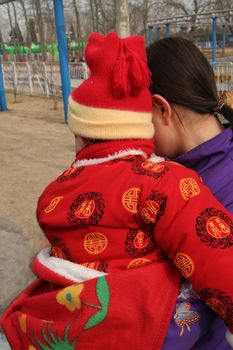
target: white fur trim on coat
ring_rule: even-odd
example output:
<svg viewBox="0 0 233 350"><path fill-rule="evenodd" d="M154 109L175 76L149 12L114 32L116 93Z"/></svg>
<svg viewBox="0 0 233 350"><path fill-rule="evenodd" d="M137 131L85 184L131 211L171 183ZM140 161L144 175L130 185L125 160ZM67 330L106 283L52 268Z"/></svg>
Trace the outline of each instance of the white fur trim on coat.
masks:
<svg viewBox="0 0 233 350"><path fill-rule="evenodd" d="M74 162L72 166L75 167L86 166L91 165L104 163L109 161L125 157L131 155L140 155L146 158L148 158L147 157L146 153L139 149L140 150L132 149L127 149L129 150L124 150L117 152L113 154L108 155L107 157L101 158L86 159L78 160L75 162ZM156 163L164 161L164 158L159 157L154 154L153 154L149 160L152 162Z"/></svg>
<svg viewBox="0 0 233 350"><path fill-rule="evenodd" d="M85 266L62 259L55 257L50 256L50 247L41 250L35 259L37 260L39 264L56 274L68 280L78 283L84 282L84 281L103 276L108 274L96 270L85 267Z"/></svg>
<svg viewBox="0 0 233 350"><path fill-rule="evenodd" d="M228 328L226 335L226 338L228 342L231 346L233 349L233 335L229 330Z"/></svg>

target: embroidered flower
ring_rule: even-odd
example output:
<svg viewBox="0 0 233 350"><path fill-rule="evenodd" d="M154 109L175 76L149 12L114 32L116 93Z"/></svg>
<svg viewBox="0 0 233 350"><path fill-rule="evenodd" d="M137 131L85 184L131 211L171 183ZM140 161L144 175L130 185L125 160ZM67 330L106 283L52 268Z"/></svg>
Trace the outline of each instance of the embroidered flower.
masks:
<svg viewBox="0 0 233 350"><path fill-rule="evenodd" d="M76 310L74 309L79 309L81 308L81 304L80 295L84 287L84 285L83 284L79 284L77 285L73 285L65 288L56 295L56 299L58 303L65 306L68 310L72 312Z"/></svg>
<svg viewBox="0 0 233 350"><path fill-rule="evenodd" d="M23 333L26 333L26 329L27 329L26 325L26 321L27 315L25 314L21 314L19 317L19 322L21 330Z"/></svg>

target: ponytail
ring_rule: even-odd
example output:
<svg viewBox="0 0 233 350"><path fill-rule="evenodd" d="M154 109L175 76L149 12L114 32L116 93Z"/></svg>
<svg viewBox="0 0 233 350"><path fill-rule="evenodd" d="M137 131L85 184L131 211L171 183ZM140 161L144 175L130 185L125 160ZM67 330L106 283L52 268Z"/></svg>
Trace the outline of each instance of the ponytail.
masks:
<svg viewBox="0 0 233 350"><path fill-rule="evenodd" d="M224 118L228 120L232 128L233 128L233 108L232 108L228 105L224 103L220 107L216 112L222 114Z"/></svg>

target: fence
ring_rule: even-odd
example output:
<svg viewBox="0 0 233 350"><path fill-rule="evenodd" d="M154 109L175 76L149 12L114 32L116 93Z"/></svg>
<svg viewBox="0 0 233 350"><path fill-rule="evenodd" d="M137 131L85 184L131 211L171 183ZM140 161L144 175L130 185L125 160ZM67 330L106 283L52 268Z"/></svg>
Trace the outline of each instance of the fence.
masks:
<svg viewBox="0 0 233 350"><path fill-rule="evenodd" d="M213 63L212 66L215 74L217 86L217 88L220 93L224 92L231 91L233 90L233 62L216 62L218 63Z"/></svg>
<svg viewBox="0 0 233 350"><path fill-rule="evenodd" d="M32 95L43 95L49 97L58 97L62 96L61 82L60 77L60 67L58 63L50 63L35 62L33 63L3 63L3 73L6 90L12 91L16 94L21 93ZM212 64L214 71L218 90L220 93L233 90L233 62L219 62ZM82 81L88 77L89 73L88 69L85 63L78 62L80 63L70 63L70 75L72 88L77 87Z"/></svg>
<svg viewBox="0 0 233 350"><path fill-rule="evenodd" d="M53 96L62 96L61 82L60 75L60 67L58 63L53 63L49 64L41 62L23 63L9 63L5 62L3 65L3 75L4 79L5 87L7 91L12 91L16 94L20 93L32 95L43 95L48 97ZM87 67L85 63L69 63L70 70L71 86L73 88L79 85L83 79L87 79L89 72Z"/></svg>

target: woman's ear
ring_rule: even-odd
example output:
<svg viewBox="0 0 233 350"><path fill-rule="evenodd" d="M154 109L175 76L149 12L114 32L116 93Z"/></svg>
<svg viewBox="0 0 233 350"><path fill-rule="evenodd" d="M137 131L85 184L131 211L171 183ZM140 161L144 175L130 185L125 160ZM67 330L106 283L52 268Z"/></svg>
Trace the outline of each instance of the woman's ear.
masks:
<svg viewBox="0 0 233 350"><path fill-rule="evenodd" d="M167 124L171 121L172 111L172 110L168 101L160 95L156 94L155 93L152 97L152 101L153 107L154 108L156 109L156 113L159 113L161 116L164 123Z"/></svg>

